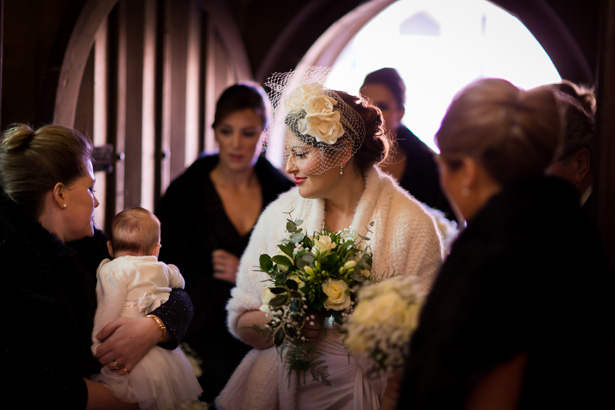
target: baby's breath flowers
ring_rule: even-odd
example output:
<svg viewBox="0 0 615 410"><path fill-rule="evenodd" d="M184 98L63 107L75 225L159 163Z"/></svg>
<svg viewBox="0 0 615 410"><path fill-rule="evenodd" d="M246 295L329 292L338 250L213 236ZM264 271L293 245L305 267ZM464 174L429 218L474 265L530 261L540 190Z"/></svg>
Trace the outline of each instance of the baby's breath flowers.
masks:
<svg viewBox="0 0 615 410"><path fill-rule="evenodd" d="M381 281L365 284L359 291L354 311L343 326L344 342L349 352L356 358L369 376L391 375L395 372L401 371L407 357L408 344L412 333L417 327L422 300L419 296L414 277L402 276L394 276Z"/></svg>

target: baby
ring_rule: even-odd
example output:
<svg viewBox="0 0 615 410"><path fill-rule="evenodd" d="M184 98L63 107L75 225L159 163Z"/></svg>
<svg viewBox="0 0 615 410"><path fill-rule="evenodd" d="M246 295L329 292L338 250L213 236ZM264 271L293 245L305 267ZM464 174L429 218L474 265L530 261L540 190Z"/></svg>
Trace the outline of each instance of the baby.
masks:
<svg viewBox="0 0 615 410"><path fill-rule="evenodd" d="M137 318L147 316L152 318L161 328L161 340L164 333L164 325L157 317L148 314L167 301L172 288L184 288L185 281L176 266L157 261L160 246L160 222L154 214L140 206L124 210L117 214L112 222L111 239L107 244L109 253L114 259L104 259L97 269L97 285L96 289L98 304L94 322L93 336L94 344L91 350L95 351L99 341L95 337L107 323L118 317ZM124 374L118 374L105 367L91 379L105 385L119 398L124 401L138 403L142 410L182 409L199 403L198 399L202 390L195 376L193 367L180 349L168 350L156 345L145 356L130 373L121 363L114 363L117 370L124 370Z"/></svg>

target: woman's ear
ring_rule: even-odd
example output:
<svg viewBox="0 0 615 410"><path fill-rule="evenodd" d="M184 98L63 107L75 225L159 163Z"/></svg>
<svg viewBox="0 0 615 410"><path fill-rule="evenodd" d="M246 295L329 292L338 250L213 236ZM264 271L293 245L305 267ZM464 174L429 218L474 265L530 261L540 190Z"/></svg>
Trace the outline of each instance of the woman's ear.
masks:
<svg viewBox="0 0 615 410"><path fill-rule="evenodd" d="M573 182L577 185L581 185L590 171L590 160L591 156L588 149L584 148L579 151L572 156L571 162L574 168L574 180Z"/></svg>
<svg viewBox="0 0 615 410"><path fill-rule="evenodd" d="M66 186L61 182L57 182L59 183L56 183L53 189L53 193L54 199L58 205L58 206L62 208L66 208L67 204L66 203L66 190L67 192Z"/></svg>
<svg viewBox="0 0 615 410"><path fill-rule="evenodd" d="M461 182L461 186L466 189L470 190L476 186L478 174L478 165L474 159L470 157L464 157L461 161L462 163L460 169Z"/></svg>

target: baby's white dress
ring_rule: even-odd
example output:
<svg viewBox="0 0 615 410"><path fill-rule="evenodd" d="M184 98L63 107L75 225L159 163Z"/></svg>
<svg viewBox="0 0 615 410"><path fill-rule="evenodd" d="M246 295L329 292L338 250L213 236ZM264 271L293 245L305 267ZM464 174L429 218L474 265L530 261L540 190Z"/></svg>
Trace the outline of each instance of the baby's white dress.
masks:
<svg viewBox="0 0 615 410"><path fill-rule="evenodd" d="M171 288L183 288L185 283L177 267L159 262L155 256L123 256L112 260L106 259L102 261L97 270L97 293L98 305L94 322L92 350L94 354L99 343L96 336L109 322L118 317L138 318L147 315L168 300ZM167 410L200 408L198 398L202 391L194 373L193 367L180 349L169 350L155 345L128 375L117 375L105 366L100 373L92 376L92 380L104 384L121 400L139 403L140 410Z"/></svg>

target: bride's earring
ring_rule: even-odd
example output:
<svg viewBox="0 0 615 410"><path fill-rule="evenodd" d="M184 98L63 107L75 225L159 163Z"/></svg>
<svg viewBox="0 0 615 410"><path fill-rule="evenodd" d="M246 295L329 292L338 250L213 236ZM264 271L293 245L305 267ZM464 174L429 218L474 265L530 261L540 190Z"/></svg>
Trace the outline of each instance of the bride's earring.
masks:
<svg viewBox="0 0 615 410"><path fill-rule="evenodd" d="M343 174L343 165L340 165L340 171L339 175L342 176Z"/></svg>

